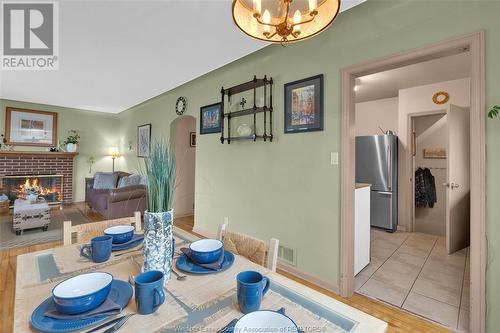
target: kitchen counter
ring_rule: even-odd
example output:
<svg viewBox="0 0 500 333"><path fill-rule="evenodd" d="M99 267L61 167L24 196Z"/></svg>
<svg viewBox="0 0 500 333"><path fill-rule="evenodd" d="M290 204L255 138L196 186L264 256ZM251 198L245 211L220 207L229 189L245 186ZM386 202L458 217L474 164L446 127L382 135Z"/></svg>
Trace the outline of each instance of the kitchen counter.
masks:
<svg viewBox="0 0 500 333"><path fill-rule="evenodd" d="M372 184L362 183L355 183L355 189L363 188L366 187L370 187L371 185Z"/></svg>

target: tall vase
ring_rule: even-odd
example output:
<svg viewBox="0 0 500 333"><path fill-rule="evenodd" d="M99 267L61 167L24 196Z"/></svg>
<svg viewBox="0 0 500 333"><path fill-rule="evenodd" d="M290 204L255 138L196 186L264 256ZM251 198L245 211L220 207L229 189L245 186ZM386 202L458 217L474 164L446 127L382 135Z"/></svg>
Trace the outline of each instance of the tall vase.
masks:
<svg viewBox="0 0 500 333"><path fill-rule="evenodd" d="M142 268L142 272L153 270L162 271L165 275L165 282L170 280L172 261L172 245L171 247L173 236L173 210L170 211L158 213L145 212L144 217L144 246L143 250L144 258L144 264Z"/></svg>

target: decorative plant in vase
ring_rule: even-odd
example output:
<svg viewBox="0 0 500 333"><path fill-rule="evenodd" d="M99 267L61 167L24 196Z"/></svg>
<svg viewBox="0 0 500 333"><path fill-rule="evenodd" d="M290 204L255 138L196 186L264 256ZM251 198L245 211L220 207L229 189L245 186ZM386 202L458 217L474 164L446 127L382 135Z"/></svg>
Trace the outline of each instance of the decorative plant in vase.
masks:
<svg viewBox="0 0 500 333"><path fill-rule="evenodd" d="M65 141L64 140L64 144L66 144L66 151L69 152L76 152L78 144L80 140L80 136L77 131L73 129L68 131L68 135Z"/></svg>
<svg viewBox="0 0 500 333"><path fill-rule="evenodd" d="M143 271L156 270L162 271L165 275L165 281L169 281L172 262L173 214L173 200L175 181L175 157L170 146L163 140L153 142L149 156L144 159L144 163L143 174L146 178L147 204L147 210L144 215L144 264L142 268Z"/></svg>

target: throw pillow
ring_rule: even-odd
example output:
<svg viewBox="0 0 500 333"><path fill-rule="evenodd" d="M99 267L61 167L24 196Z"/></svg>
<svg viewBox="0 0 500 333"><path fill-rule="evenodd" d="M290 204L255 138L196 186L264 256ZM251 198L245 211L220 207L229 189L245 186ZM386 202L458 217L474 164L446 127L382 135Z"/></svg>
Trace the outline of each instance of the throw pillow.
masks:
<svg viewBox="0 0 500 333"><path fill-rule="evenodd" d="M128 176L121 177L118 183L118 188L121 188L135 185L139 185L141 180L141 175L137 174L132 174Z"/></svg>
<svg viewBox="0 0 500 333"><path fill-rule="evenodd" d="M98 172L95 174L94 181L94 189L112 189L116 188L117 183L118 179L118 174L113 172Z"/></svg>

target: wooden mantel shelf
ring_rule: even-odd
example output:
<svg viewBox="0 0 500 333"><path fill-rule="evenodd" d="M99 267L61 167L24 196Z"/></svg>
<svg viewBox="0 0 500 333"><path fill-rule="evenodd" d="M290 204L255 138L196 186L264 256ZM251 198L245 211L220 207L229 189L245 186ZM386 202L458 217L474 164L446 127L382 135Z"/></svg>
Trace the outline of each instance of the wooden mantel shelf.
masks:
<svg viewBox="0 0 500 333"><path fill-rule="evenodd" d="M37 151L0 151L0 157L4 156L17 157L53 157L51 156L60 157L69 157L74 158L77 154L78 156L78 152L59 152Z"/></svg>

